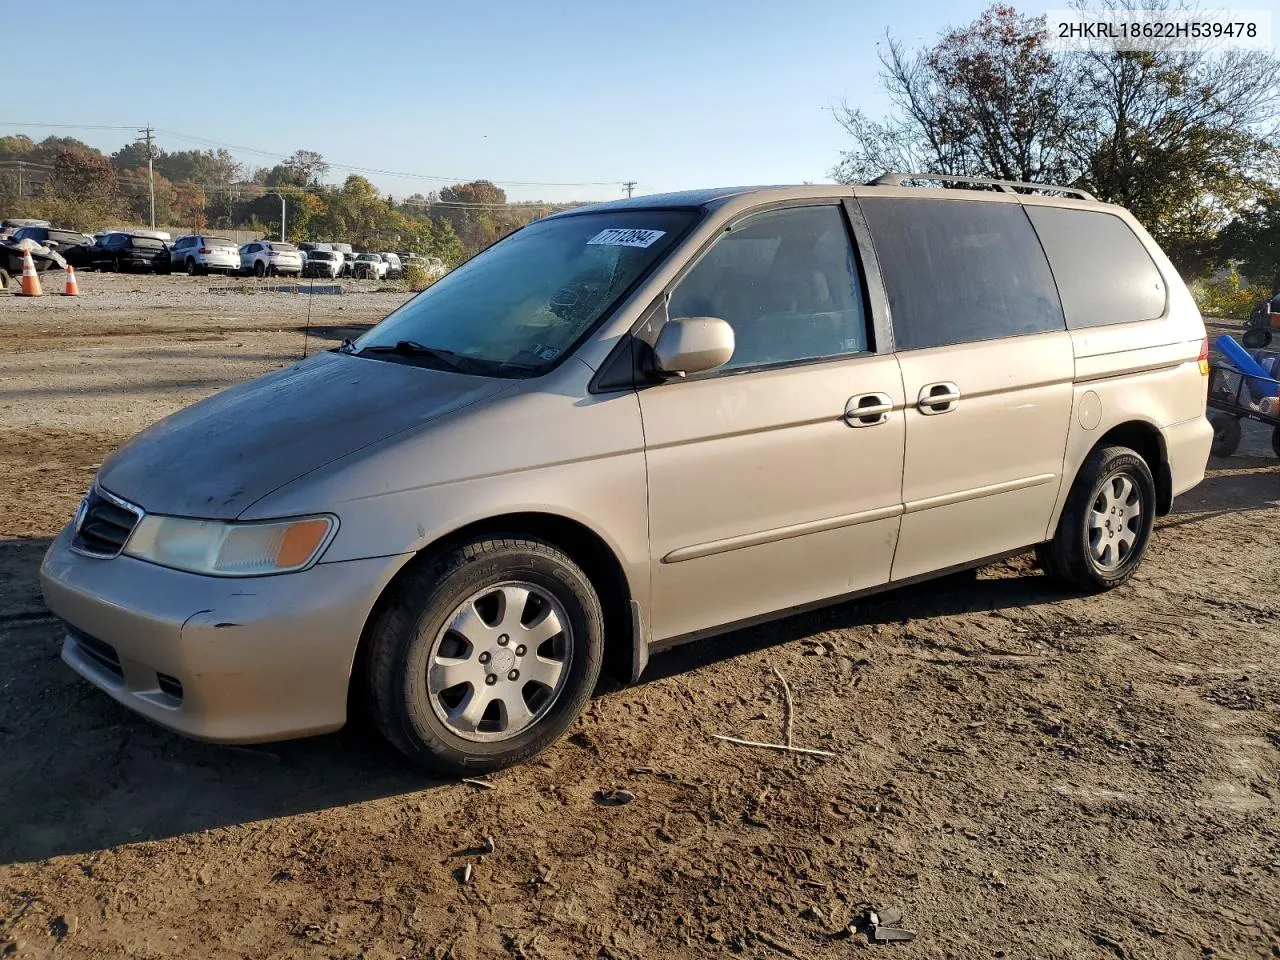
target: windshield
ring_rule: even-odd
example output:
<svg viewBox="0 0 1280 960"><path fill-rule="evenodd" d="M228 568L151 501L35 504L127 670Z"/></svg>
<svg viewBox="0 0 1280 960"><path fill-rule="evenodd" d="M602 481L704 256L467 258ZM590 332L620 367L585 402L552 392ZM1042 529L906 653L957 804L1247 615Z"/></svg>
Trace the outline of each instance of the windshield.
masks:
<svg viewBox="0 0 1280 960"><path fill-rule="evenodd" d="M354 353L374 347L390 348L402 340L442 351L485 368L485 373L538 373L552 365L602 318L615 301L664 255L695 218L692 212L628 210L563 217L536 222L504 239L445 276L355 342Z"/></svg>

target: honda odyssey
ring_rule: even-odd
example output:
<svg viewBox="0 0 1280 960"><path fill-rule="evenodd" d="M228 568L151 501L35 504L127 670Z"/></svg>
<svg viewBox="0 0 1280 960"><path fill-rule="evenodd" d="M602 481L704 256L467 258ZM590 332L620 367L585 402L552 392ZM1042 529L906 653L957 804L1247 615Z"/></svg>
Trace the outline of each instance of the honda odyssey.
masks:
<svg viewBox="0 0 1280 960"><path fill-rule="evenodd" d="M180 733L216 741L252 742L315 734L343 726L349 701L365 703L386 736L416 762L447 771L484 771L525 759L552 744L582 710L606 661L638 678L652 653L683 641L1035 549L1048 572L1087 592L1115 588L1132 576L1149 544L1154 518L1202 478L1213 432L1205 418L1207 350L1203 322L1177 271L1132 215L1071 188L973 180L966 189L921 189L926 176L909 173L861 185L707 190L639 198L571 210L530 224L454 270L354 341L215 395L146 429L103 464L77 514L51 545L40 572L47 606L67 623L62 659L121 703Z"/></svg>

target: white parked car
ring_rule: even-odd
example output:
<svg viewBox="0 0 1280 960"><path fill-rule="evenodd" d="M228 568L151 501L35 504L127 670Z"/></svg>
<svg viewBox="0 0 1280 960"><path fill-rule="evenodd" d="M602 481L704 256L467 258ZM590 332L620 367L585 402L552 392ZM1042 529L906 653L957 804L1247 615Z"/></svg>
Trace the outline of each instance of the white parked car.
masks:
<svg viewBox="0 0 1280 960"><path fill-rule="evenodd" d="M178 238L170 249L170 261L173 269L182 269L192 276L215 272L231 273L238 272L241 264L239 247L228 238L206 235L187 235Z"/></svg>
<svg viewBox="0 0 1280 960"><path fill-rule="evenodd" d="M339 276L342 266L342 255L336 251L314 249L307 252L306 260L303 266L303 276L316 277L326 279L335 279Z"/></svg>
<svg viewBox="0 0 1280 960"><path fill-rule="evenodd" d="M379 255L387 266L386 277L392 279L401 277L403 273L403 268L401 260L396 253L387 252L383 252Z"/></svg>
<svg viewBox="0 0 1280 960"><path fill-rule="evenodd" d="M387 276L389 265L376 253L359 253L352 265L351 274L355 279L383 279Z"/></svg>
<svg viewBox="0 0 1280 960"><path fill-rule="evenodd" d="M303 268L303 257L297 247L289 243L261 240L248 243L242 246L239 251L241 272L259 277L281 275L301 275Z"/></svg>

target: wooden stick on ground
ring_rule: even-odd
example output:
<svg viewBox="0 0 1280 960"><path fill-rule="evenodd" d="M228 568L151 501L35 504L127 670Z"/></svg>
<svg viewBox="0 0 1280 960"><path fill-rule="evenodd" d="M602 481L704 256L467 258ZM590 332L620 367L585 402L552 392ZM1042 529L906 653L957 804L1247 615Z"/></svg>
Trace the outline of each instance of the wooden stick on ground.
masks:
<svg viewBox="0 0 1280 960"><path fill-rule="evenodd" d="M724 735L712 734L713 738L738 745L810 755L833 757L838 755L829 751L791 746L784 744L778 744L754 741Z"/></svg>
<svg viewBox="0 0 1280 960"><path fill-rule="evenodd" d="M784 743L789 749L793 744L793 726L794 710L789 685L786 679L776 667L770 667L781 683L785 701L784 726Z"/></svg>

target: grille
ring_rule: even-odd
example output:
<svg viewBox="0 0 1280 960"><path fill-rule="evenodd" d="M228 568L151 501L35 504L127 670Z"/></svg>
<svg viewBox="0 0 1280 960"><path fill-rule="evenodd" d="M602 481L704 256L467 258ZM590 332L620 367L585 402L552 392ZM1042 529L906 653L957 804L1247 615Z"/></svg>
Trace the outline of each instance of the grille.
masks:
<svg viewBox="0 0 1280 960"><path fill-rule="evenodd" d="M84 655L95 662L106 671L118 679L123 679L123 672L117 652L111 645L73 629L70 634Z"/></svg>
<svg viewBox="0 0 1280 960"><path fill-rule="evenodd" d="M140 519L140 511L118 500L103 495L96 489L92 489L86 499L74 535L72 546L86 553L103 557L113 557L118 554Z"/></svg>

